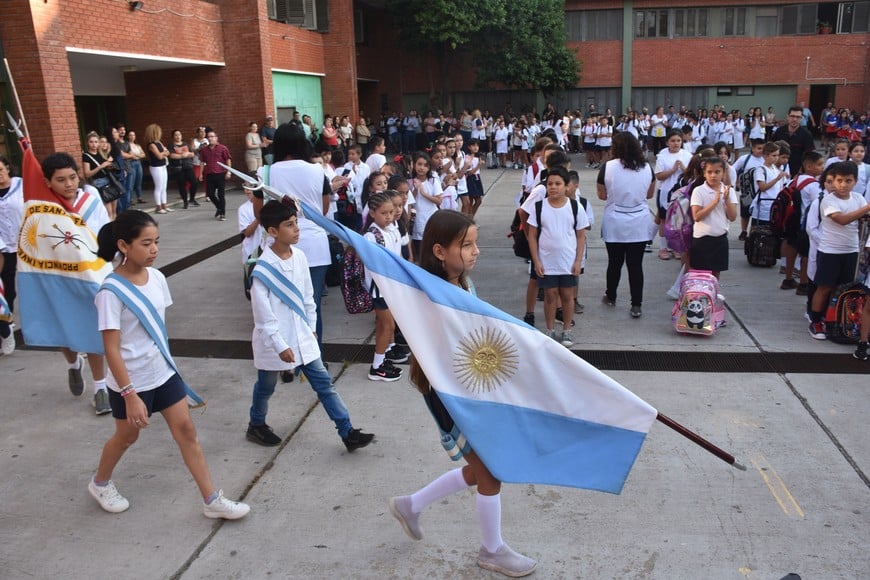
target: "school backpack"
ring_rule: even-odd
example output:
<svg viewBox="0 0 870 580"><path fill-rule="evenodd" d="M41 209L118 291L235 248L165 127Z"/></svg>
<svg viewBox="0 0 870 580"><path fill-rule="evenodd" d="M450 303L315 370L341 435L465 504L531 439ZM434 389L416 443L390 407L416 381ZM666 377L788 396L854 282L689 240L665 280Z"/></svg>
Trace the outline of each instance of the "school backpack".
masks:
<svg viewBox="0 0 870 580"><path fill-rule="evenodd" d="M510 227L510 232L507 237L512 238L512 246L515 256L529 260L531 259L531 252L525 232L523 228L519 209L517 209Z"/></svg>
<svg viewBox="0 0 870 580"><path fill-rule="evenodd" d="M344 246L336 236L328 235L329 250L331 259L331 264L329 265L326 273L325 282L328 287L333 287L341 285L344 254Z"/></svg>
<svg viewBox="0 0 870 580"><path fill-rule="evenodd" d="M798 177L794 177L787 186L780 191L772 203L770 211L770 217L769 221L771 230L776 236L783 236L787 231L796 229L801 220L800 216L802 203L800 192L805 187L816 180L812 177L808 177L798 183Z"/></svg>
<svg viewBox="0 0 870 580"><path fill-rule="evenodd" d="M694 222L690 205L690 198L687 194L688 186L675 190L666 212L664 227L664 232L668 247L675 252L683 253L689 250L692 242Z"/></svg>
<svg viewBox="0 0 870 580"><path fill-rule="evenodd" d="M540 237L541 225L541 217L543 204L543 200L542 200L535 203L535 209L538 234ZM578 204L577 200L573 198L569 198L573 215L573 229L576 230L578 215ZM584 211L586 206L584 202Z"/></svg>
<svg viewBox="0 0 870 580"><path fill-rule="evenodd" d="M347 311L351 314L364 313L370 312L373 308L373 301L370 288L366 287L364 266L357 253L349 246L344 252L341 279L341 290ZM382 233L375 227L370 228L379 245L384 245L384 239Z"/></svg>
<svg viewBox="0 0 870 580"><path fill-rule="evenodd" d="M710 271L694 270L689 270L682 276L680 284L680 295L672 310L672 322L677 333L709 336L713 335L724 322L725 318L725 311L724 302L719 293L718 279Z"/></svg>
<svg viewBox="0 0 870 580"><path fill-rule="evenodd" d="M751 230L744 243L744 252L750 265L761 267L770 267L775 265L780 256L780 237L774 234L769 226L761 226L753 221Z"/></svg>
<svg viewBox="0 0 870 580"><path fill-rule="evenodd" d="M362 228L362 218L354 201L350 199L348 187L345 185L334 191L338 198L336 204L337 209L334 220L355 232L359 232Z"/></svg>
<svg viewBox="0 0 870 580"><path fill-rule="evenodd" d="M740 192L740 203L744 210L749 208L756 194L756 185L754 178L754 168L747 170L746 168L751 157L753 157L748 154L737 174L738 185Z"/></svg>
<svg viewBox="0 0 870 580"><path fill-rule="evenodd" d="M752 219L750 233L746 238L744 244L744 252L750 265L761 267L769 267L775 265L780 256L781 242L780 236L774 233L770 225L760 225L757 219ZM760 194L756 204L758 208L762 200Z"/></svg>
<svg viewBox="0 0 870 580"><path fill-rule="evenodd" d="M856 282L851 282L839 286L832 295L825 316L825 329L828 340L843 344L854 344L859 341L864 303L867 298L867 291L863 284Z"/></svg>

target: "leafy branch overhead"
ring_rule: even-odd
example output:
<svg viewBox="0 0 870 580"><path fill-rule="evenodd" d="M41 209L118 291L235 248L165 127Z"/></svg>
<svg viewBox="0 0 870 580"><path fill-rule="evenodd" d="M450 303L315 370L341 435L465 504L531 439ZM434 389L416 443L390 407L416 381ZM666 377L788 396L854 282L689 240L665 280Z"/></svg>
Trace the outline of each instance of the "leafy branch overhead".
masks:
<svg viewBox="0 0 870 580"><path fill-rule="evenodd" d="M399 42L403 49L431 51L442 65L453 62L454 53L461 51L472 51L477 71L477 85L540 89L546 94L575 86L579 79L580 65L573 51L566 47L564 2L553 0L485 0L477 3L455 0L386 0L386 9L399 33Z"/></svg>

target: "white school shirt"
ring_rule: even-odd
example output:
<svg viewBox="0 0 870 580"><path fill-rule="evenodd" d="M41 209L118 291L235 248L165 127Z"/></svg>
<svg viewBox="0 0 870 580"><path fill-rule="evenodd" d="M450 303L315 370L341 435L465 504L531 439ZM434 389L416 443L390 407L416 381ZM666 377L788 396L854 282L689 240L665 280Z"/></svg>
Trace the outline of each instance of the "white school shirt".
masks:
<svg viewBox="0 0 870 580"><path fill-rule="evenodd" d="M12 177L8 192L0 200L0 252L11 253L17 251L19 234L24 216L23 181L20 177Z"/></svg>
<svg viewBox="0 0 870 580"><path fill-rule="evenodd" d="M388 224L386 228L382 228L373 222L370 227L364 232L363 237L372 242L377 244L379 243L374 233L370 232L371 228L375 228L380 231L384 241L383 245L386 249L395 254L401 256L402 238L397 225L393 223ZM367 268L364 272L366 288L372 288L372 277ZM380 297L380 293L376 291L373 295L374 298Z"/></svg>
<svg viewBox="0 0 870 580"><path fill-rule="evenodd" d="M801 201L801 216L807 216L807 211L814 200L818 199L819 195L821 192L821 186L818 181L817 177L811 176L804 174L799 174L795 183L800 184L808 179L808 178L813 180L800 189Z"/></svg>
<svg viewBox="0 0 870 580"><path fill-rule="evenodd" d="M849 213L857 210L867 205L862 195L851 191L848 199L842 199L835 194L826 195L823 199L820 207L823 218L821 222L821 231L818 251L829 254L848 254L859 251L858 240L858 219L842 226L829 217L835 213Z"/></svg>
<svg viewBox="0 0 870 580"><path fill-rule="evenodd" d="M667 128L664 124L667 119L665 116L652 115L650 119L651 125L651 137L662 138L666 137Z"/></svg>
<svg viewBox="0 0 870 580"><path fill-rule="evenodd" d="M608 125L609 126L599 126L598 133L597 132L598 137L596 141L596 145L603 147L610 147L612 144L612 138L613 132L612 127Z"/></svg>
<svg viewBox="0 0 870 580"><path fill-rule="evenodd" d="M529 213L528 224L539 229L538 246L538 257L546 275L572 275L571 269L576 258L577 242L576 231L582 230L589 227L589 221L582 204L578 204L576 229L574 225L574 217L571 203L568 198L561 208L554 208L549 202L549 198L545 198L542 203L541 216L542 227L537 221L535 205L523 206Z"/></svg>
<svg viewBox="0 0 870 580"><path fill-rule="evenodd" d="M506 154L508 150L508 138L510 134L508 129L505 127L499 127L495 132L496 154Z"/></svg>
<svg viewBox="0 0 870 580"><path fill-rule="evenodd" d="M758 191L751 203L750 208L750 215L754 218L763 221L769 221L770 217L770 210L773 202L776 198L783 185L781 178L766 191ZM768 182L779 170L777 167L769 168L763 165L754 169L753 180L757 183L760 181Z"/></svg>
<svg viewBox="0 0 870 580"><path fill-rule="evenodd" d="M729 228L729 223L726 216L726 201L734 204L738 203L738 197L733 187L728 189L728 194L721 197L718 206L702 220L694 222L693 237L698 238L709 236L717 237L727 233ZM692 190L690 205L694 206L705 207L711 204L717 193L706 182ZM722 183L721 187L723 192L727 186Z"/></svg>
<svg viewBox="0 0 870 580"><path fill-rule="evenodd" d="M261 245L263 234L263 228L258 226L251 236L243 237L241 245L242 253L242 261L244 265L247 261L248 257L253 253L255 249ZM250 200L246 200L238 209L238 227L241 234L255 219L253 204Z"/></svg>
<svg viewBox="0 0 870 580"><path fill-rule="evenodd" d="M303 309L308 320L307 324L298 314L273 293L258 278L252 278L251 295L251 302L255 327L252 334L252 346L255 369L269 371L289 370L318 359L321 355L315 335L317 317L309 266L306 256L298 247L294 247L291 256L286 260L280 259L271 248L264 249L260 259L273 266L297 287L303 296ZM290 347L294 356L294 362L290 363L281 360L279 354Z"/></svg>
<svg viewBox="0 0 870 580"><path fill-rule="evenodd" d="M596 129L597 125L590 125L586 124L582 130L584 143L594 144L596 140Z"/></svg>
<svg viewBox="0 0 870 580"><path fill-rule="evenodd" d="M669 202L669 193L673 187L678 181L689 164L691 160L692 155L681 148L677 153L673 154L667 149L663 149L658 155L656 159L655 172L657 174L664 171L670 171L675 165L677 161L681 161L683 166L683 170L677 171L665 179L659 182L658 202L660 207L668 208Z"/></svg>
<svg viewBox="0 0 870 580"><path fill-rule="evenodd" d="M270 167L269 174L270 186L281 192L298 198L317 210L322 211L325 171L322 165L300 160L287 160L273 163ZM300 215L298 221L300 232L299 242L295 246L304 252L310 266L320 266L332 264L332 260L326 231L312 221ZM257 173L262 177L263 167Z"/></svg>
<svg viewBox="0 0 870 580"><path fill-rule="evenodd" d="M733 140L734 150L736 151L743 148L745 145L744 134L745 136L745 123L742 118L738 118L738 119L732 122L734 130L733 135Z"/></svg>
<svg viewBox="0 0 870 580"><path fill-rule="evenodd" d="M444 178L446 174L442 175L439 171L438 175L438 179L440 183L442 194L442 203L439 209L452 210L457 208L457 191L454 185L444 187ZM456 170L453 161L446 157L442 160L442 167L450 165L447 170L447 174L455 174Z"/></svg>
<svg viewBox="0 0 870 580"><path fill-rule="evenodd" d="M120 330L120 352L130 381L137 392L142 392L152 390L166 383L176 372L169 364L137 316L111 291L105 289L98 291L94 300L97 309L99 330ZM144 285L136 287L148 300L157 312L161 320L165 320L165 311L173 302L164 276L158 269L147 267L148 279ZM126 385L119 385L107 364L106 380L108 388L118 392Z"/></svg>
<svg viewBox="0 0 870 580"><path fill-rule="evenodd" d="M458 179L456 187L457 195L468 194L467 178L464 176ZM459 150L458 155L459 159L455 162L454 167L454 172L456 172L459 167L463 167L465 163L466 157L465 153Z"/></svg>
<svg viewBox="0 0 870 580"><path fill-rule="evenodd" d="M870 167L862 161L861 163L855 162L858 168L858 178L853 190L858 193L863 195L867 193L868 175L870 172Z"/></svg>
<svg viewBox="0 0 870 580"><path fill-rule="evenodd" d="M825 170L833 164L839 162L847 161L849 159L841 159L835 155L826 160L824 167Z"/></svg>
<svg viewBox="0 0 870 580"><path fill-rule="evenodd" d="M807 272L809 280L814 280L817 269L817 254L821 233L821 222L819 216L819 210L820 200L817 198L811 202L807 212L806 229L809 239L809 251Z"/></svg>
<svg viewBox="0 0 870 580"><path fill-rule="evenodd" d="M412 235L412 240L421 240L426 224L431 216L441 208L418 192L422 190L432 197L442 197L441 180L436 176L434 177L430 176L427 180L421 183L414 179L410 180L411 187L416 199L416 208L417 212Z"/></svg>
<svg viewBox="0 0 870 580"><path fill-rule="evenodd" d="M364 190L365 181L371 173L370 167L362 162L356 165L349 161L344 166L342 172L350 170L349 176L350 180L348 187L348 192L353 195L353 200L359 212L363 210L361 202L361 197Z"/></svg>
<svg viewBox="0 0 870 580"><path fill-rule="evenodd" d="M751 124L750 132L749 136L750 140L755 139L765 139L766 136L764 124L763 117L756 119L754 116L750 122Z"/></svg>

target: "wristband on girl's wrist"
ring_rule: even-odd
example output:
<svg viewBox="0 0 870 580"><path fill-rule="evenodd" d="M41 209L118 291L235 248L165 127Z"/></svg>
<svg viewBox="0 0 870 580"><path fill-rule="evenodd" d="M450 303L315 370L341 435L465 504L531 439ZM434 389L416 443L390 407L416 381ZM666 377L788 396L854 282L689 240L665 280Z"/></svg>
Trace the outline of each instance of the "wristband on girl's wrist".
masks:
<svg viewBox="0 0 870 580"><path fill-rule="evenodd" d="M134 388L132 382L124 387L120 390L120 395L124 398L136 392Z"/></svg>

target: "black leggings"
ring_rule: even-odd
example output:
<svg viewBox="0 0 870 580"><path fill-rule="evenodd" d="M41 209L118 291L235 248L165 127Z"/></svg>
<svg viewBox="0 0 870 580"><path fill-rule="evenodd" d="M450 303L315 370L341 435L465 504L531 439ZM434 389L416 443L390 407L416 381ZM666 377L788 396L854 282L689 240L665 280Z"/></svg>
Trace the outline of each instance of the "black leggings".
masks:
<svg viewBox="0 0 870 580"><path fill-rule="evenodd" d="M197 181L192 166L188 167L184 167L173 175L181 198L185 202L190 201L190 202L194 201L197 189Z"/></svg>
<svg viewBox="0 0 870 580"><path fill-rule="evenodd" d="M608 264L606 276L607 286L606 295L611 301L615 301L620 280L623 264L627 265L632 306L642 306L644 278L642 266L646 242L632 242L630 243L606 243L608 258Z"/></svg>

